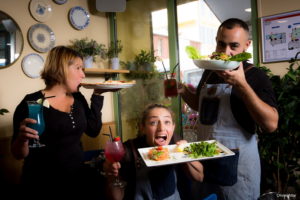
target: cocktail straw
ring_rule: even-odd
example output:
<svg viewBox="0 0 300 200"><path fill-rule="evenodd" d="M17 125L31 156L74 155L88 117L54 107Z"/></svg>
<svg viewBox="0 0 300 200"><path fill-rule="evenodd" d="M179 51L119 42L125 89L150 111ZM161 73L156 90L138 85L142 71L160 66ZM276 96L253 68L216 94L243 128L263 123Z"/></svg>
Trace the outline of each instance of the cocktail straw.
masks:
<svg viewBox="0 0 300 200"><path fill-rule="evenodd" d="M171 75L172 77L176 68L179 64L178 62L174 67L172 71Z"/></svg>
<svg viewBox="0 0 300 200"><path fill-rule="evenodd" d="M110 134L104 133L103 134L103 135L108 136L111 143L113 140L113 138L111 132ZM109 128L110 128L110 127L109 126Z"/></svg>
<svg viewBox="0 0 300 200"><path fill-rule="evenodd" d="M109 125L110 136L111 140L113 140L112 131L110 126Z"/></svg>
<svg viewBox="0 0 300 200"><path fill-rule="evenodd" d="M162 59L162 63L165 73L166 79L168 79L167 72L167 71L164 64L163 60Z"/></svg>

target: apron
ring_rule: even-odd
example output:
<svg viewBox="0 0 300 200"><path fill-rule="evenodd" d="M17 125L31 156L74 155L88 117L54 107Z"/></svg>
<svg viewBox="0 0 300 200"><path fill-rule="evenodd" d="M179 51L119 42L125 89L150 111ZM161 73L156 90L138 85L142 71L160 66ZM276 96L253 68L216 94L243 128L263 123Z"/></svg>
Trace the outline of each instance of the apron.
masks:
<svg viewBox="0 0 300 200"><path fill-rule="evenodd" d="M221 187L227 200L257 200L260 194L260 174L261 172L259 155L258 150L256 134L251 134L247 132L238 124L233 115L231 110L230 97L232 89L232 86L228 84L205 84L201 90L199 104L199 134L202 135L209 139L215 139L230 149L239 149L238 172L238 181L232 186L225 186Z"/></svg>

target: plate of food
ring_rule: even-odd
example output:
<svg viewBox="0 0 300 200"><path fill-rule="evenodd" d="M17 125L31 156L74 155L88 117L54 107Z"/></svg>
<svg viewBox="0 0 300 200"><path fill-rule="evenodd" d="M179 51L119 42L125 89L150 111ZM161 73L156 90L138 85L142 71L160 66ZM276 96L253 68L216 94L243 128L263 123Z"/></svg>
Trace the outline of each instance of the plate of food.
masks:
<svg viewBox="0 0 300 200"><path fill-rule="evenodd" d="M215 159L235 155L235 153L219 142L215 140L207 140L209 141L204 141L188 143L180 145L171 145L152 147L143 148L139 148L138 151L141 156L145 162L146 166L151 167L166 165L176 164L200 160Z"/></svg>
<svg viewBox="0 0 300 200"><path fill-rule="evenodd" d="M193 60L194 64L198 67L203 69L214 70L232 70L236 68L240 65L240 62L235 61L231 61L215 60L207 60L195 59L197 60Z"/></svg>
<svg viewBox="0 0 300 200"><path fill-rule="evenodd" d="M106 81L97 83L81 83L80 85L87 89L118 89L129 88L136 84L136 83L133 79L133 81L110 80Z"/></svg>
<svg viewBox="0 0 300 200"><path fill-rule="evenodd" d="M188 53L189 58L193 59L194 64L198 67L203 69L214 70L231 70L235 69L239 66L242 61L246 61L252 57L250 53L245 52L232 56L230 56L222 52L213 52L212 55L208 56L202 56L196 48L191 46L187 46L186 49L187 55Z"/></svg>

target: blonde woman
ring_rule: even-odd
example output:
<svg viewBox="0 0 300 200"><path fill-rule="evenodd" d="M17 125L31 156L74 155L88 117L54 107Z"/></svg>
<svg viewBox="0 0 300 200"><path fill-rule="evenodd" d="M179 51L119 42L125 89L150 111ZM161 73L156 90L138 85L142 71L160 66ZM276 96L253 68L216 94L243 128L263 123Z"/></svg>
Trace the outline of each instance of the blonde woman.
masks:
<svg viewBox="0 0 300 200"><path fill-rule="evenodd" d="M16 108L13 119L14 127L12 146L12 152L16 159L24 159L24 164L21 182L26 185L36 187L47 185L51 185L52 191L59 186L78 185L85 184L84 179L86 176L82 173L84 153L81 144L80 139L83 133L95 138L99 133L102 126L101 113L104 97L100 94L106 91L95 90L91 97L91 106L89 107L87 102L83 95L79 92L79 87L82 80L85 76L84 72L83 59L77 52L69 48L62 46L57 46L50 51L46 60L41 76L47 86L43 89L27 95L24 98ZM45 123L45 131L40 137L34 129L29 128L28 124L36 123L35 120L28 118L28 114L27 101L36 101L45 98L49 103L49 107L43 107L43 111ZM29 143L34 139L39 139L46 146L39 148L29 148Z"/></svg>

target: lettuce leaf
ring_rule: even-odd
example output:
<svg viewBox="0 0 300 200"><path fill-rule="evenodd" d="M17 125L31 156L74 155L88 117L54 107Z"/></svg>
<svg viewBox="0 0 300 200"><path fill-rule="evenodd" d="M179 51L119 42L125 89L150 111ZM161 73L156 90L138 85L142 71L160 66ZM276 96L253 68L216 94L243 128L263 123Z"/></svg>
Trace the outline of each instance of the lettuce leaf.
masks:
<svg viewBox="0 0 300 200"><path fill-rule="evenodd" d="M221 60L228 61L236 61L240 62L245 61L251 58L252 58L252 55L250 53L246 52L241 53L233 56L228 56L224 53L220 52L222 53L213 52L211 59ZM186 46L185 50L188 55L188 57L195 60L196 59L205 59L209 58L208 56L204 56L200 55L199 51L194 47L192 46Z"/></svg>
<svg viewBox="0 0 300 200"><path fill-rule="evenodd" d="M252 56L251 54L247 52L243 52L243 53L238 54L230 57L229 60L230 61L236 61L241 62L249 59L253 57Z"/></svg>
<svg viewBox="0 0 300 200"><path fill-rule="evenodd" d="M206 56L201 56L199 52L195 47L191 46L186 46L185 50L189 57L189 58L194 59L200 59L208 57Z"/></svg>

